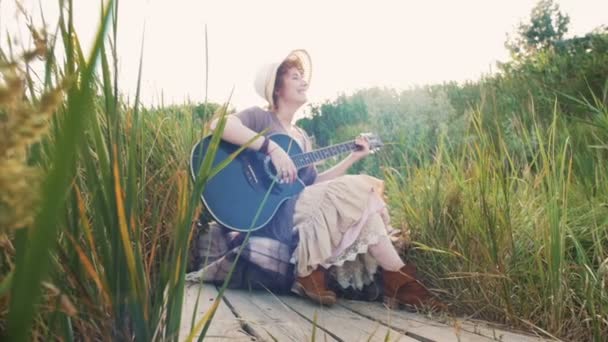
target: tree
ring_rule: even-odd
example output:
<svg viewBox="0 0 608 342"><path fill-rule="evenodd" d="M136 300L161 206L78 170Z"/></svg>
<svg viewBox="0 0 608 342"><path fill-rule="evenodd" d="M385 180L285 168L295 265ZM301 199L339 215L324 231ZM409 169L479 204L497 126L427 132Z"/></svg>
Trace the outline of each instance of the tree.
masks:
<svg viewBox="0 0 608 342"><path fill-rule="evenodd" d="M561 12L558 5L551 0L540 0L532 10L529 23L520 23L517 31L515 37L510 37L505 44L506 48L510 51L514 58L530 55L552 46L557 42L561 41L568 30L568 26L570 19L568 15Z"/></svg>
<svg viewBox="0 0 608 342"><path fill-rule="evenodd" d="M216 103L210 102L206 102L204 103L200 103L193 107L193 113L195 117L201 120L206 121L213 116L216 112L221 106L221 105Z"/></svg>

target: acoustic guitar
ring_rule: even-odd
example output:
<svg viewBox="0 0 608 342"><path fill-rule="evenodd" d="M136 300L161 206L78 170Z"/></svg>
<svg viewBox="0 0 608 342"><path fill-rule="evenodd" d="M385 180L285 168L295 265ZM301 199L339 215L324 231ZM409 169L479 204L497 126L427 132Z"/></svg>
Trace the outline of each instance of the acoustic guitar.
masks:
<svg viewBox="0 0 608 342"><path fill-rule="evenodd" d="M304 189L305 185L299 177L292 183L280 183L274 166L269 156L246 148L209 180L205 185L201 195L202 202L217 222L233 230L245 232L261 228L270 221L284 201L296 195ZM323 160L348 152L354 151L360 148L354 140L322 148L308 152L304 152L296 141L287 134L273 134L268 137L282 147L292 159L299 173L306 167ZM190 160L191 176L195 180L211 141L211 135L199 141L193 148ZM213 168L226 159L241 147L222 140L212 163ZM370 149L374 152L384 144L375 134L365 133L370 145Z"/></svg>

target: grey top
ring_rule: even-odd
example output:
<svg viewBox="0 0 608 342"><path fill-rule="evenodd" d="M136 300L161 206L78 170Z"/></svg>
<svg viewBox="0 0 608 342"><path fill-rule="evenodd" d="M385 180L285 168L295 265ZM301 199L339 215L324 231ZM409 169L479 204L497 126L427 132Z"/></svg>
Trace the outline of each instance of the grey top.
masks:
<svg viewBox="0 0 608 342"><path fill-rule="evenodd" d="M258 236L262 236L276 239L290 246L293 250L298 245L297 232L293 232L293 217L295 204L297 200L297 196L283 202L276 214L267 225L251 233L251 235ZM259 107L250 107L234 115L247 127L256 132L261 132L267 129L265 133L266 136L277 133L288 134L277 118L276 115ZM317 176L317 172L315 166L309 166L298 171L299 178L303 181L306 186L313 184ZM303 141L296 139L304 152L309 152L312 147L310 138L303 129L299 129L300 133L304 137Z"/></svg>

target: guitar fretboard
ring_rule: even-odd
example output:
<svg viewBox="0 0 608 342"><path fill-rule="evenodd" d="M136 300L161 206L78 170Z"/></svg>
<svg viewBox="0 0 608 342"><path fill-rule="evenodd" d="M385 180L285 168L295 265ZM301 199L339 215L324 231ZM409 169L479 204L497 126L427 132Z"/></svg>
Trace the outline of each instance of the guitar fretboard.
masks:
<svg viewBox="0 0 608 342"><path fill-rule="evenodd" d="M335 156L344 153L352 151L359 149L353 140L323 148L308 152L292 156L292 159L297 169L303 168L312 164Z"/></svg>

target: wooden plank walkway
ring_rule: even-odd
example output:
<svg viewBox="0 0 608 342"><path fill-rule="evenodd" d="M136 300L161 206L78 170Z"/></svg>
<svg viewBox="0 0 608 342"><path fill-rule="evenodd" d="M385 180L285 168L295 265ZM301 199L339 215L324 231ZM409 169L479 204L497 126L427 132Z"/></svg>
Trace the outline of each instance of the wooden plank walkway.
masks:
<svg viewBox="0 0 608 342"><path fill-rule="evenodd" d="M227 290L211 324L206 339L213 340L244 341L310 341L314 340L323 341L402 341L407 342L424 341L505 341L547 341L538 337L494 328L483 322L475 322L451 317L449 323L442 323L415 313L388 310L383 304L339 299L338 304L328 308L316 305L305 299L292 295L277 296L271 293L261 291ZM200 297L195 320L198 321L210 307L218 292L215 286L207 284L200 285L186 284L179 341L183 341L189 335L194 306L200 290Z"/></svg>

